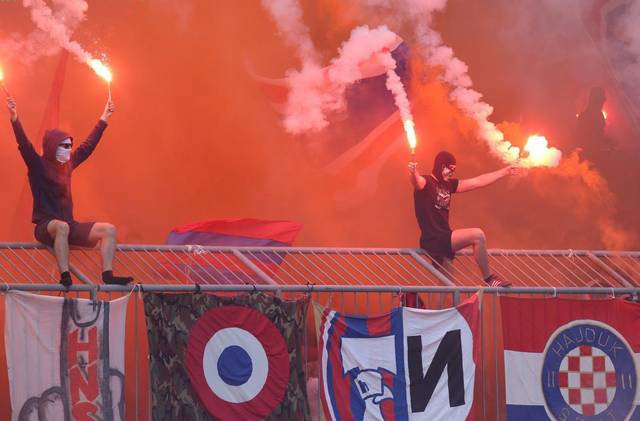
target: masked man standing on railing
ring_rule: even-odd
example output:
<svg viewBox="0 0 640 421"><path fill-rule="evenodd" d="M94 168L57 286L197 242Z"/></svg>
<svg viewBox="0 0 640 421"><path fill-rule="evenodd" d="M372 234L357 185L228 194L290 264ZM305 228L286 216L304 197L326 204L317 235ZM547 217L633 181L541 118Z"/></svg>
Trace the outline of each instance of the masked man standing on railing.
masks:
<svg viewBox="0 0 640 421"><path fill-rule="evenodd" d="M20 152L28 168L28 177L33 199L33 208L32 221L35 225L35 238L40 242L53 248L61 274L60 284L69 287L72 283L69 268L69 244L84 247L93 247L100 241L103 267L102 279L104 283L124 285L132 281L132 277L118 277L113 275L112 265L116 244L116 229L112 224L96 222L76 222L73 216L73 204L71 190L71 176L73 171L91 155L100 140L110 118L114 111L114 103L109 100L99 121L86 140L73 151L73 138L68 134L57 129L48 130L44 135L42 156L38 155L25 133L18 118L16 101L9 97L7 102L13 128Z"/></svg>
<svg viewBox="0 0 640 421"><path fill-rule="evenodd" d="M456 168L456 159L450 152L442 151L435 158L433 169L431 175L420 175L417 170L417 162L409 162L410 180L414 188L414 197L415 213L421 232L420 245L447 274L451 274L451 264L456 252L471 245L476 262L482 272L483 280L488 286L497 287L509 287L511 283L490 272L485 235L481 229L474 228L451 230L449 223L449 209L452 194L465 192L488 186L503 177L517 173L517 167L508 166L497 171L485 174L469 179L460 180L453 178Z"/></svg>

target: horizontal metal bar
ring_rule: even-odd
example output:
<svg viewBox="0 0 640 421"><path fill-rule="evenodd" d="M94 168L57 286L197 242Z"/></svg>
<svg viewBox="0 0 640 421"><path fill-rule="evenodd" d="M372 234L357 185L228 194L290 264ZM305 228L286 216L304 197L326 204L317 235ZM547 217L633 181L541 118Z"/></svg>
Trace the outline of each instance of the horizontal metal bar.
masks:
<svg viewBox="0 0 640 421"><path fill-rule="evenodd" d="M356 253L365 254L383 254L387 253L406 254L413 252L421 252L421 249L403 248L342 248L330 247L326 248L316 247L241 247L219 246L184 245L180 246L170 245L119 245L117 250L124 251L139 251L143 250L150 251L162 251L166 250L187 252L189 253L198 251L221 252L231 252L235 250L242 252L278 252L282 254L291 253L304 253L313 254L317 253L340 254Z"/></svg>
<svg viewBox="0 0 640 421"><path fill-rule="evenodd" d="M495 256L550 256L548 257L555 256L586 256L586 254L592 252L585 250L548 250L526 249L487 249L488 255ZM472 248L466 248L455 252L459 255L472 255L473 253Z"/></svg>
<svg viewBox="0 0 640 421"><path fill-rule="evenodd" d="M640 294L640 288L570 288L528 287L506 288L431 286L382 286L326 285L216 285L207 284L201 286L178 284L169 285L147 284L137 284L128 286L112 285L73 285L68 289L61 285L45 284L0 284L0 292L5 292L9 290L30 291L71 291L126 292L137 290L152 292L191 292L204 291L209 292L222 291L231 292L271 291L294 292L386 292L463 293L474 293L481 290L485 293L505 295L518 294L550 294L554 295L567 294L588 294L611 295L615 296L631 294Z"/></svg>
<svg viewBox="0 0 640 421"><path fill-rule="evenodd" d="M45 249L48 248L44 245L39 243L17 242L0 242L0 249L20 248L29 249Z"/></svg>
<svg viewBox="0 0 640 421"><path fill-rule="evenodd" d="M162 251L166 250L192 252L197 250L229 252L233 250L246 251L271 251L305 253L355 253L378 254L390 253L407 254L413 252L422 253L423 249L417 248L341 248L331 247L327 248L313 247L239 247L186 245L182 246L170 245L150 245L120 244L117 249L123 251ZM489 249L488 254L493 255L521 255L560 256L585 256L589 253L599 256L615 256L635 258L640 258L640 251L579 250L568 249L564 250L506 249ZM40 243L10 242L0 242L0 249L18 248L29 249L42 249L47 248ZM471 254L471 250L466 249L456 252L465 255Z"/></svg>

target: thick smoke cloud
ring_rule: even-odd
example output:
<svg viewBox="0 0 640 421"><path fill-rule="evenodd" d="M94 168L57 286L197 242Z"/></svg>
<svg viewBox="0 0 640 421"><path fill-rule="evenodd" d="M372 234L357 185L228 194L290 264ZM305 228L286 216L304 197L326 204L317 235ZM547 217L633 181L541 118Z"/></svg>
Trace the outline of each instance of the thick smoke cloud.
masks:
<svg viewBox="0 0 640 421"><path fill-rule="evenodd" d="M112 221L119 229L119 242L162 242L171 227L199 219L242 216L297 220L305 225L298 244L312 246L417 247L418 235L405 168L409 155L402 134L390 148L369 148L341 172L330 175L320 168L343 151L363 146L357 127L344 127L344 135L297 138L283 134L280 115L246 72L243 59L251 60L257 74L277 78L289 68L304 69L295 49L274 31L273 21L259 2L211 2L207 0L188 0L191 24L185 29L168 0L157 3L112 0L92 3L90 16L78 26L70 40L84 41L83 32L102 36L104 49L117 53L117 98L119 108L100 147L73 181L78 218ZM638 232L640 197L629 183L640 175L628 162L638 155L623 147L637 143L638 137L616 137L622 119L601 52L580 24L580 1L489 0L481 2L449 2L433 12L428 24L466 65L473 87L494 110L489 118L513 145L523 149L528 135L542 134L565 154L558 167L531 169L525 177L501 181L484 190L455 196L451 215L453 228L480 227L486 231L490 247L521 248L638 248L638 240L628 233ZM419 141L416 156L422 171L429 172L433 156L442 148L456 154L461 179L497 169L501 164L477 138L478 126L451 99L452 86L444 81L444 67L424 65L414 27L404 14L377 2L346 2L339 0L303 0L303 17L323 67L356 27L385 25L406 41L411 52L411 106ZM588 163L571 152L584 144L572 137L575 120L592 85L606 87L610 116L607 131L622 147L610 158L612 169ZM102 110L102 87L90 74L69 65L60 123L79 137L86 133ZM19 96L21 117L31 137L36 134L55 62L43 59L26 74L4 61L9 87ZM7 223L0 237L13 240L8 228L17 218L28 223L28 211L16 215L15 206L21 185L12 181L26 175L8 124L0 126L2 155L6 158L0 174L6 183L0 212ZM23 8L2 4L3 42L7 45L6 28L26 36L35 26ZM592 183L587 175L600 175L606 184ZM501 122L507 120L522 133L518 136ZM28 226L20 240L33 240ZM346 197L355 200L352 207L343 206ZM361 194L360 181L366 182L366 194ZM59 7L48 1L55 14Z"/></svg>
<svg viewBox="0 0 640 421"><path fill-rule="evenodd" d="M442 35L435 29L435 14L445 10L448 1L407 0L403 1L361 0L360 5L380 22L390 22L394 29L400 28L399 35L410 38L419 49L426 64L439 70L439 78L449 89L449 98L465 116L473 121L475 126L474 135L484 141L491 153L502 161L525 167L547 166L556 168L548 173L537 171L526 184L535 188L542 198L550 198L547 193L555 177L561 176L569 181L563 188L573 189L577 201L574 205L591 211L590 216L594 222L593 226L603 245L612 248L623 248L633 244L634 236L626 231L616 213L616 199L604 177L591 163L581 160L579 152L572 152L563 162L561 151L551 145L560 139L564 145L572 144L564 139L551 138L550 142L540 136L534 136L529 144L525 146L527 137L516 139L508 137L491 119L494 109L474 87L468 65L457 57L453 49L446 45ZM547 38L551 41L556 32L551 26L558 24L549 22L549 31L545 37L545 29L536 22L527 20L526 13L520 13L526 17L514 16L515 31L526 31L529 37L531 27L535 27L542 32L538 38L543 41ZM579 9L575 2L542 2L560 19L575 20ZM519 41L524 45L528 42L525 38L508 39L509 30L500 26L499 31L505 35L504 43L514 45L515 55ZM603 199L607 205L596 210L598 206L593 198ZM578 62L585 51L574 51ZM396 95L396 102L400 105L404 103L401 96ZM329 123L325 120L318 129L324 128ZM592 70L581 73L584 79ZM302 87L299 96L304 96ZM567 136L568 130L561 134ZM575 28L578 33L582 28ZM394 80L391 74L389 81Z"/></svg>
<svg viewBox="0 0 640 421"><path fill-rule="evenodd" d="M284 124L286 130L292 134L320 131L328 126L331 115L345 110L345 94L347 87L364 77L373 67L384 72L395 70L396 64L390 52L399 42L398 36L384 26L372 29L367 26L354 28L348 40L344 42L338 50L338 54L326 67L322 67L308 54L310 42L304 41L298 50L302 65L301 70L290 70L287 74L287 79L290 89L285 111ZM292 16L280 13L273 15L283 19L277 22L286 39L295 40L300 32L301 23L291 23ZM406 94L399 80L390 83L395 93L406 98ZM408 102L405 101L405 111L408 111ZM297 12L292 18L300 18Z"/></svg>
<svg viewBox="0 0 640 421"><path fill-rule="evenodd" d="M23 6L29 10L30 16L37 29L25 36L13 33L9 39L0 41L0 53L5 57L15 57L24 62L31 63L43 56L49 56L58 52L60 48L66 49L80 61L85 62L92 57L77 41L72 40L73 33L81 22L85 19L89 4L84 0L52 0L52 8L43 0L22 0Z"/></svg>

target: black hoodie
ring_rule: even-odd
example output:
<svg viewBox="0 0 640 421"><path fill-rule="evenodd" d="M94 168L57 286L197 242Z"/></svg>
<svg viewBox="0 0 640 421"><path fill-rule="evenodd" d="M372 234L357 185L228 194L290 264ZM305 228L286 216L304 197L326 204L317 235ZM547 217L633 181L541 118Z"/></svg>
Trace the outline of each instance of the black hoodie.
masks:
<svg viewBox="0 0 640 421"><path fill-rule="evenodd" d="M61 141L72 136L57 129L47 131L43 138L43 156L38 155L25 133L19 120L15 120L12 124L19 150L28 168L28 176L33 198L33 204L32 223L38 223L53 219L69 222L73 222L73 204L71 190L71 175L74 169L89 157L97 145L107 125L103 120L99 121L86 140L72 152L70 160L63 164L56 160L56 150Z"/></svg>

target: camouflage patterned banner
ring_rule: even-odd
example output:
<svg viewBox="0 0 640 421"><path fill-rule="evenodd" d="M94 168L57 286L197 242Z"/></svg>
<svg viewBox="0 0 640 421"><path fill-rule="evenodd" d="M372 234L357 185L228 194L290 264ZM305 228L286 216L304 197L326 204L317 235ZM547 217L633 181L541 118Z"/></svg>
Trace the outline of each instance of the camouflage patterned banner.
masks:
<svg viewBox="0 0 640 421"><path fill-rule="evenodd" d="M231 297L223 297L210 294L172 294L144 293L144 301L148 331L152 401L152 420L240 420L310 420L306 391L301 348L308 300L286 301L261 293Z"/></svg>

